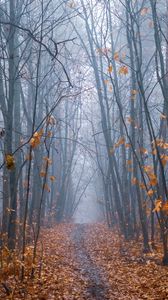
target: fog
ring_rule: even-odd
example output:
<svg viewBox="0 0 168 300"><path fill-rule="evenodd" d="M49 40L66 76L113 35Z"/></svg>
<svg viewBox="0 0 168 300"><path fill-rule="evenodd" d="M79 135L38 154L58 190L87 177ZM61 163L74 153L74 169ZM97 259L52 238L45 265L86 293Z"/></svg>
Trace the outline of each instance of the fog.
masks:
<svg viewBox="0 0 168 300"><path fill-rule="evenodd" d="M141 237L144 251L149 252L159 231L163 241L164 264L168 264L167 231L168 201L168 184L167 180L168 164L168 40L167 1L147 0L98 0L0 0L0 170L0 226L2 239L0 245L4 249L21 252L22 281L25 275L24 262L28 245L33 242L33 264L35 264L40 235L44 229L65 224L106 224L108 228L115 228L127 240Z"/></svg>

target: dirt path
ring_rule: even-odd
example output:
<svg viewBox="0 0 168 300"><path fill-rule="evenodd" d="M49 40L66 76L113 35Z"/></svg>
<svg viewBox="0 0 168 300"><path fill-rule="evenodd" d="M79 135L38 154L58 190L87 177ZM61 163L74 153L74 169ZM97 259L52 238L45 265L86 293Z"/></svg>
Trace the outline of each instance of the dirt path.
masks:
<svg viewBox="0 0 168 300"><path fill-rule="evenodd" d="M94 300L94 299L99 300L108 300L109 298L107 294L108 294L108 286L103 274L102 270L101 270L95 265L90 256L85 245L85 240L87 237L87 235L85 231L85 225L83 224L79 224L78 226L77 224L73 233L73 239L75 251L75 256L78 263L80 267L79 271L86 279L88 283L87 289L86 292L87 299Z"/></svg>

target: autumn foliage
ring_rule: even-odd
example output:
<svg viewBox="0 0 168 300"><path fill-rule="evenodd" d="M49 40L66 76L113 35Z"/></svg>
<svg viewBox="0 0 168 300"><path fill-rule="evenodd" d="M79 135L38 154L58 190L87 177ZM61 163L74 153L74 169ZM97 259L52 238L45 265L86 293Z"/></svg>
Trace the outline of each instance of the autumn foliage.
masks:
<svg viewBox="0 0 168 300"><path fill-rule="evenodd" d="M124 300L146 299L155 300L167 299L168 295L167 286L167 268L161 265L161 259L162 255L160 241L157 242L156 249L147 254L142 253L141 240L141 236L137 242L133 241L126 242L121 235L120 237L116 230L111 231L103 224L82 225L74 224L61 224L49 229L43 229L38 246L38 253L35 266L36 268L34 279L31 279L32 257L32 249L31 245L26 248L25 260L26 274L24 282L20 282L19 276L19 272L22 262L14 254L11 262L10 255L6 247L1 254L3 260L3 265L1 273L0 299L11 299L18 300L25 299L54 300L58 299L63 300L91 300L95 299Z"/></svg>

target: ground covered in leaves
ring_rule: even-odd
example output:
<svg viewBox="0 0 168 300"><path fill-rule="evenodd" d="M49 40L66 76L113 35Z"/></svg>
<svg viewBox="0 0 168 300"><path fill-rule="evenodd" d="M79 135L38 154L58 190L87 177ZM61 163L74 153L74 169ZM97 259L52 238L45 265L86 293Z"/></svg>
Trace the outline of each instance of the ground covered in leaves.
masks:
<svg viewBox="0 0 168 300"><path fill-rule="evenodd" d="M158 245L157 249L149 254L143 254L141 247L141 243L133 241L124 242L122 237L119 237L118 233L111 230L102 224L90 224L86 225L70 224L60 224L51 229L44 229L41 234L41 238L39 244L39 254L36 269L35 278L30 280L31 260L32 247L27 248L26 271L26 278L21 285L17 268L20 262L15 257L15 264L4 265L1 274L0 299L12 299L17 300L21 299L58 300L60 299L65 300L89 300L93 299L102 300L112 299L117 300L125 300L129 299L136 300L140 299L157 300L164 300L168 299L168 286L167 282L168 268L161 265L161 259L162 255L160 246Z"/></svg>

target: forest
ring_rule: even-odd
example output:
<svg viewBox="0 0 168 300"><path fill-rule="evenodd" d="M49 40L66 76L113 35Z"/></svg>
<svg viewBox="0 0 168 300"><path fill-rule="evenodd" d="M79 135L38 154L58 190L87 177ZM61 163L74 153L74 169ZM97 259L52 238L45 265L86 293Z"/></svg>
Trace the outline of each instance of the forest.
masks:
<svg viewBox="0 0 168 300"><path fill-rule="evenodd" d="M137 300L168 300L168 286L167 282L168 270L168 0L0 0L0 300Z"/></svg>

